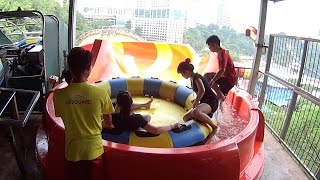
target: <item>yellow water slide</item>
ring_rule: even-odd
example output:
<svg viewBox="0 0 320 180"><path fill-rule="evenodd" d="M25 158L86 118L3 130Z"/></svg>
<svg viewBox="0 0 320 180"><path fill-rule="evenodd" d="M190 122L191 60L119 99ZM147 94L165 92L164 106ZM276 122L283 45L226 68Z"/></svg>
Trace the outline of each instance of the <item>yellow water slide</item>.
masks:
<svg viewBox="0 0 320 180"><path fill-rule="evenodd" d="M89 81L92 82L109 79L115 77L130 77L134 76L147 77L153 77L165 80L169 80L178 82L181 81L185 81L181 75L176 73L178 64L188 58L190 58L195 67L196 72L198 69L200 64L200 59L194 49L188 45L184 44L175 44L156 42L123 42L103 40L95 40L94 45L87 45L82 47L92 50L95 63L93 67L92 72L89 77Z"/></svg>

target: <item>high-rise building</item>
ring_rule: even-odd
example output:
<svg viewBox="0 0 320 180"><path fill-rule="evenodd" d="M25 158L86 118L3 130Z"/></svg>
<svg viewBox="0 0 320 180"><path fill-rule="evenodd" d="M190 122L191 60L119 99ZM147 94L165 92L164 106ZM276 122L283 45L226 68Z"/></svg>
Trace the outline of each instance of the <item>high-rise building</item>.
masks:
<svg viewBox="0 0 320 180"><path fill-rule="evenodd" d="M220 0L218 4L218 10L217 25L220 27L227 26L225 27L230 27L231 25L231 19L229 13L225 7L226 7L227 0Z"/></svg>
<svg viewBox="0 0 320 180"><path fill-rule="evenodd" d="M124 27L126 22L127 21L131 20L133 17L133 9L122 8L104 7L84 7L82 11L80 11L84 16L87 20L104 19L111 21L117 26L120 27Z"/></svg>
<svg viewBox="0 0 320 180"><path fill-rule="evenodd" d="M147 40L152 41L157 41L178 43L182 43L186 20L186 9L184 5L186 1L180 0L136 0L136 6L134 12L134 16L132 25L135 30L139 29L140 36Z"/></svg>
<svg viewBox="0 0 320 180"><path fill-rule="evenodd" d="M92 3L88 3L88 1L86 0L79 0L78 4L77 5L78 10L89 22L94 20L101 19L111 22L118 27L124 27L127 21L132 20L133 16L133 7L131 2L129 3L123 4L124 0L118 0L117 3L110 3L113 1L109 0L91 0Z"/></svg>

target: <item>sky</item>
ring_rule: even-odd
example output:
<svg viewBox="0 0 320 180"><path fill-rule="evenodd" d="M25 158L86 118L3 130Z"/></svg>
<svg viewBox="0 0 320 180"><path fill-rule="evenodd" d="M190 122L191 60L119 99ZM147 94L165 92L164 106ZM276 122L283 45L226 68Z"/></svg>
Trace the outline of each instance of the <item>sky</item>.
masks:
<svg viewBox="0 0 320 180"><path fill-rule="evenodd" d="M275 3L269 0L268 5L266 27L266 33L269 34L275 33L284 32L288 35L296 36L313 37L319 37L320 25L320 21L318 20L320 17L320 11L318 10L320 6L320 0L286 0ZM259 23L260 5L261 0L225 0L225 9L231 18L231 26L235 29L240 32L244 32L247 27L252 26L257 27ZM201 8L203 13L201 15L201 23L207 24L211 22L216 22L217 16L217 11L218 7L214 5L219 3L220 0L200 0L201 4L202 4ZM210 7L206 2L210 2Z"/></svg>
<svg viewBox="0 0 320 180"><path fill-rule="evenodd" d="M267 15L266 33L270 34L282 32L286 33L287 35L307 37L320 38L320 11L318 10L320 6L320 0L285 0L275 3L269 0L268 4ZM225 6L225 10L231 18L231 27L240 32L245 32L245 29L251 26L257 27L259 22L260 4L261 0L224 0ZM197 4L193 7L199 12L199 22L203 24L217 23L217 14L218 5L221 0L189 0ZM81 6L88 5L93 6L110 5L114 7L130 7L134 6L134 0L78 0L78 5Z"/></svg>

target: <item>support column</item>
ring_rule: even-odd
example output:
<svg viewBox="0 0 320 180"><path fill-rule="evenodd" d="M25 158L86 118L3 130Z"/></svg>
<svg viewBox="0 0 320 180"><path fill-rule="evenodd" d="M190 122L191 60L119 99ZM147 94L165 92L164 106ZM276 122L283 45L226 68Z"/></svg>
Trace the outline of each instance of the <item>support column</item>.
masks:
<svg viewBox="0 0 320 180"><path fill-rule="evenodd" d="M250 77L249 87L248 92L251 94L253 94L257 82L259 69L261 59L262 51L264 47L264 38L265 30L266 18L267 14L268 0L261 0L260 9L260 14L258 30L258 38L256 41L256 48L255 57Z"/></svg>
<svg viewBox="0 0 320 180"><path fill-rule="evenodd" d="M69 11L68 28L68 49L70 50L75 46L76 32L75 33L76 27L76 0L69 0Z"/></svg>

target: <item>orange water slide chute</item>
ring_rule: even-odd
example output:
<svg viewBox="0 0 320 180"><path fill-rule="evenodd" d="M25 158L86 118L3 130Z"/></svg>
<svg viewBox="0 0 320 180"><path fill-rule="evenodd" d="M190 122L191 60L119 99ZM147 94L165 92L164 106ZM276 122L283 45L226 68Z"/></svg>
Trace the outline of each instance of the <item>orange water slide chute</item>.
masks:
<svg viewBox="0 0 320 180"><path fill-rule="evenodd" d="M150 42L112 42L105 40L96 40L93 45L86 45L84 48L92 51L93 55L93 65L92 72L88 79L91 83L102 79L106 80L115 77L129 77L133 76L148 77L156 77L160 79L167 80L178 81L184 78L176 72L179 63L183 61L187 58L191 59L196 68L199 62L199 58L193 49L189 45L173 44Z"/></svg>

